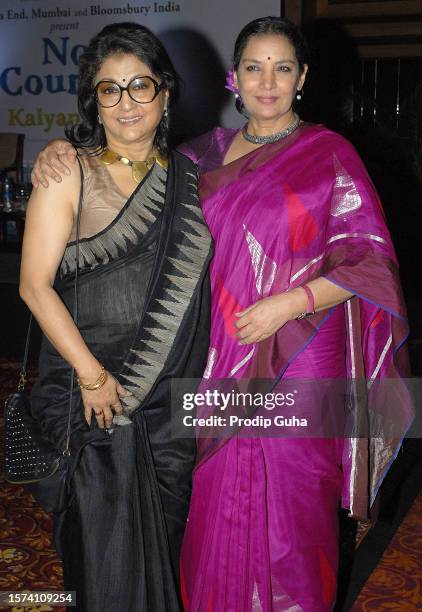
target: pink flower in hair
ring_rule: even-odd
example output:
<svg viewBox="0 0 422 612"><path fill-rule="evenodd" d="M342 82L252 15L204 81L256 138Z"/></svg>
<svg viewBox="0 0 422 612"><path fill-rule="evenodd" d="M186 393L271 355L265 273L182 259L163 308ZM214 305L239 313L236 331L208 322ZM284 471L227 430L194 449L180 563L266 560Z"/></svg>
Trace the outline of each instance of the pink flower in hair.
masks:
<svg viewBox="0 0 422 612"><path fill-rule="evenodd" d="M234 71L230 69L227 73L226 78L226 83L225 88L232 92L233 93L238 94L239 92L238 88L235 86L234 77Z"/></svg>

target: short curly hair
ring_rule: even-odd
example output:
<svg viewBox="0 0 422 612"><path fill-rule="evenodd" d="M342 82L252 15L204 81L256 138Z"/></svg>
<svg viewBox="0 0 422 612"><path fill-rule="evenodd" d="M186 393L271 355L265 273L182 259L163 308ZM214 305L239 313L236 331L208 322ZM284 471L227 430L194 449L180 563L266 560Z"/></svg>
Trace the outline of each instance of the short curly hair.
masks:
<svg viewBox="0 0 422 612"><path fill-rule="evenodd" d="M161 80L169 94L170 103L173 104L177 98L179 87L179 77L162 43L150 30L139 24L126 22L108 25L92 38L84 53L79 58L78 110L82 121L66 130L66 136L75 147L82 148L92 148L95 155L101 153L106 146L106 139L104 129L99 121L97 104L93 85L95 77L105 59L111 55L120 54L131 54L137 57L150 68L151 72ZM168 153L169 118L167 113L161 120L157 128L154 144L163 156Z"/></svg>

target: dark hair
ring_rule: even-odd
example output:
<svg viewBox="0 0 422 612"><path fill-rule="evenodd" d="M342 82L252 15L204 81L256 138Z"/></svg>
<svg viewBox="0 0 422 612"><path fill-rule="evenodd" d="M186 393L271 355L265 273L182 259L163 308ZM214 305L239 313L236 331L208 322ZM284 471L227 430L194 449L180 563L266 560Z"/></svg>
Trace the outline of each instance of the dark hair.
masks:
<svg viewBox="0 0 422 612"><path fill-rule="evenodd" d="M286 18L269 16L256 19L247 24L240 32L235 42L233 60L234 69L237 70L244 50L249 40L252 36L256 36L268 34L275 34L286 37L290 42L294 48L300 71L302 73L308 60L308 49L306 41L301 31L293 22ZM243 104L240 98L236 98L236 107L239 112L243 113Z"/></svg>
<svg viewBox="0 0 422 612"><path fill-rule="evenodd" d="M103 126L99 122L97 105L93 85L95 76L106 58L116 54L132 54L136 56L150 68L151 72L162 81L169 93L169 100L172 105L177 97L179 86L179 78L165 48L160 41L152 32L142 25L134 23L119 23L106 26L91 40L86 50L79 59L78 109L82 122L66 130L66 136L76 147L93 147L96 153L100 153L106 146L106 139ZM168 147L169 119L163 116L157 128L154 144L159 150L161 154L167 154Z"/></svg>

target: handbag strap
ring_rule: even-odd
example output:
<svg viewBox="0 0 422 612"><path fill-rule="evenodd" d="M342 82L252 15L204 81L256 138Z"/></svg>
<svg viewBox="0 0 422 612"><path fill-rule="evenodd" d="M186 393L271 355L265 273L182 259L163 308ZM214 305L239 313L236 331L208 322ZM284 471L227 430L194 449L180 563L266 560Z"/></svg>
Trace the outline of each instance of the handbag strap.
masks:
<svg viewBox="0 0 422 612"><path fill-rule="evenodd" d="M19 376L18 389L19 392L23 391L25 387L27 380L27 363L28 359L29 347L31 333L33 316L31 312L30 314L25 343L24 355Z"/></svg>
<svg viewBox="0 0 422 612"><path fill-rule="evenodd" d="M80 229L83 195L83 185L84 177L81 162L77 156L80 172L81 182L76 225L75 266L74 295L74 306L73 319L76 326L78 322L78 293L79 271L79 255ZM18 391L23 391L27 380L27 366L31 333L32 329L33 317L32 313L30 313L26 337L24 353L18 384ZM71 367L70 381L69 400L65 447L62 454L70 455L70 451L69 447L70 443L71 415L75 374L75 368Z"/></svg>
<svg viewBox="0 0 422 612"><path fill-rule="evenodd" d="M81 183L78 209L76 227L75 264L74 298L74 306L73 319L76 326L78 323L78 295L79 273L79 254L80 232L81 215L83 198L83 184L84 178L82 166L78 156L77 159L79 166ZM70 444L71 422L71 417L73 394L75 375L75 370L72 366L70 377L69 403L65 446L63 452L66 455L70 455Z"/></svg>

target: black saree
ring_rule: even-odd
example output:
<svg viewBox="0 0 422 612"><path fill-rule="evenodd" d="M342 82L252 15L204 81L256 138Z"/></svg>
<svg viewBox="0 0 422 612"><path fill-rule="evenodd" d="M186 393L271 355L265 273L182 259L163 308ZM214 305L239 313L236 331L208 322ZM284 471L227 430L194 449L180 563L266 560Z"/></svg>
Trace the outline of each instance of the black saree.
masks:
<svg viewBox="0 0 422 612"><path fill-rule="evenodd" d="M72 416L71 451L72 455L71 503L66 511L55 517L55 542L63 561L65 589L77 592L76 611L93 612L130 611L173 612L181 609L179 590L179 555L188 509L192 471L195 460L195 440L174 438L170 421L170 386L172 377L200 378L205 367L209 336L209 286L207 270L212 251L210 235L203 219L196 190L196 167L180 153L171 153L168 172L156 165L138 187L112 222L103 231L80 241L79 328L91 351L132 395L123 400L124 416L115 417L112 434L84 422L80 395L76 388ZM59 445L65 435L70 367L44 338L39 365L40 375L31 397L33 414L40 420L47 435ZM65 253L56 287L66 305L72 310L75 245L70 242Z"/></svg>

